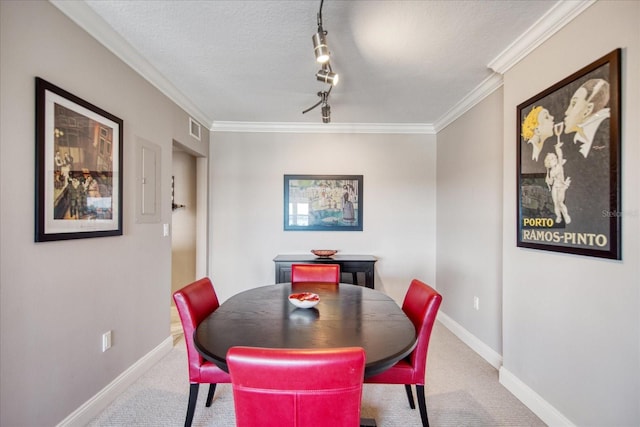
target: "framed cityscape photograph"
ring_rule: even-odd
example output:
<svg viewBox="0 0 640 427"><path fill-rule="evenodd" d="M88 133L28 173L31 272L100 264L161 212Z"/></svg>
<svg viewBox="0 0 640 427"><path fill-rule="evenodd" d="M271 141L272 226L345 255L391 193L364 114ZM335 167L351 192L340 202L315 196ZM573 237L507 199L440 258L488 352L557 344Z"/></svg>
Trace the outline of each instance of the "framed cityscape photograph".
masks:
<svg viewBox="0 0 640 427"><path fill-rule="evenodd" d="M363 231L363 175L284 175L284 230L321 231Z"/></svg>
<svg viewBox="0 0 640 427"><path fill-rule="evenodd" d="M40 78L36 78L36 187L35 242L122 235L122 170L123 120Z"/></svg>
<svg viewBox="0 0 640 427"><path fill-rule="evenodd" d="M620 140L621 118L621 49L616 49L554 85L517 106L517 219L517 246L603 258L621 259L621 181Z"/></svg>

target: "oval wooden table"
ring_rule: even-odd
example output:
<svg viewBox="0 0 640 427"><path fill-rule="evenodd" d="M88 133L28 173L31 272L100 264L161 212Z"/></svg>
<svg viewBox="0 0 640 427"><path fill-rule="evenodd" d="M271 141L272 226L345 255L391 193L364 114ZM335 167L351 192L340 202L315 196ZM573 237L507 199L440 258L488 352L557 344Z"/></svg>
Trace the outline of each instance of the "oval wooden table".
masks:
<svg viewBox="0 0 640 427"><path fill-rule="evenodd" d="M226 357L227 351L234 346L247 346L273 348L326 348L356 346L364 348L366 355L365 377L381 373L412 352L416 344L415 327L394 300L379 291L351 284L301 283L283 283L251 289L237 294L227 300L215 311L202 321L194 333L195 346L205 359L211 361L227 372ZM315 307L306 309L297 308L287 300L290 293L313 292L320 296L320 301Z"/></svg>

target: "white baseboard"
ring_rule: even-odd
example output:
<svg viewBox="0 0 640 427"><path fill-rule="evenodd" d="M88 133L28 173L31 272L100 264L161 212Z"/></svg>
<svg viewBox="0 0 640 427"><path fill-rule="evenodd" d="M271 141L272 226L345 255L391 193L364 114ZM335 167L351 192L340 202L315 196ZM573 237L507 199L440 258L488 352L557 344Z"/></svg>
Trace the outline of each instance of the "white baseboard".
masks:
<svg viewBox="0 0 640 427"><path fill-rule="evenodd" d="M549 426L559 426L576 427L574 424L527 385L502 366L499 370L499 382L517 398L522 402L546 424Z"/></svg>
<svg viewBox="0 0 640 427"><path fill-rule="evenodd" d="M151 351L141 358L90 399L59 423L57 427L76 427L86 426L94 417L98 415L121 393L161 359L169 353L173 347L173 337L171 335Z"/></svg>
<svg viewBox="0 0 640 427"><path fill-rule="evenodd" d="M546 424L553 427L558 426L575 427L575 425L556 409L523 382L509 371L502 366L502 356L489 347L463 327L448 316L440 311L437 318L441 323L462 341L477 353L491 365L499 370L499 382L510 392Z"/></svg>
<svg viewBox="0 0 640 427"><path fill-rule="evenodd" d="M499 370L502 365L502 356L468 331L463 327L441 311L438 314L437 319L455 335L468 346L484 359L492 366Z"/></svg>

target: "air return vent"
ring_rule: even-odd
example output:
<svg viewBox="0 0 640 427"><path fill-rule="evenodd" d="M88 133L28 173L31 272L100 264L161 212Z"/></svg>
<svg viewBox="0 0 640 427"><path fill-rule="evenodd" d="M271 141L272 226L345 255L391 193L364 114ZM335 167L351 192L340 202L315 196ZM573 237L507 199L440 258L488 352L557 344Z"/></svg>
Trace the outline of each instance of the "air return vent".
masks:
<svg viewBox="0 0 640 427"><path fill-rule="evenodd" d="M201 140L201 127L199 123L194 120L190 117L189 118L189 131L190 135L199 141Z"/></svg>

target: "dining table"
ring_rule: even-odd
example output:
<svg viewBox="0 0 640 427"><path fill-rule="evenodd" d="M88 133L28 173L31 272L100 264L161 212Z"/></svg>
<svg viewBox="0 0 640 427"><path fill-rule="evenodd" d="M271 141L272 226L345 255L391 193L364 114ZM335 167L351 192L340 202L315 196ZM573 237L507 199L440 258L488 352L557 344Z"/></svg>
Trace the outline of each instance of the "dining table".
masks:
<svg viewBox="0 0 640 427"><path fill-rule="evenodd" d="M300 282L275 284L253 288L236 294L225 301L199 324L194 332L193 340L196 348L203 357L228 372L226 356L230 347L239 346L273 348L314 349L348 347L362 347L366 353L365 377L381 373L412 352L417 342L416 331L414 325L394 300L382 292L362 286L343 283ZM312 308L298 308L289 301L289 295L304 292L316 293L320 301ZM362 426L376 425L374 419L363 419Z"/></svg>

